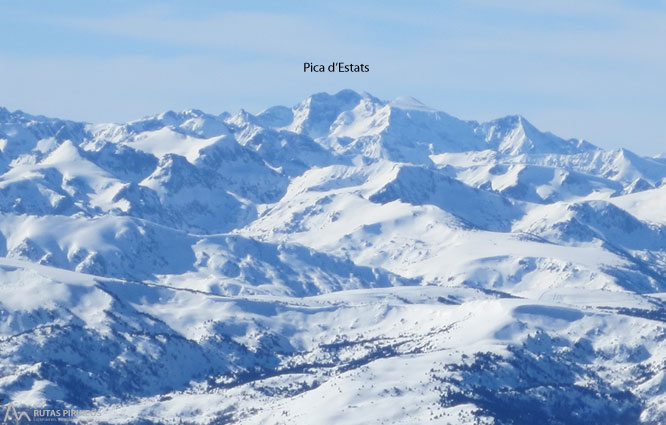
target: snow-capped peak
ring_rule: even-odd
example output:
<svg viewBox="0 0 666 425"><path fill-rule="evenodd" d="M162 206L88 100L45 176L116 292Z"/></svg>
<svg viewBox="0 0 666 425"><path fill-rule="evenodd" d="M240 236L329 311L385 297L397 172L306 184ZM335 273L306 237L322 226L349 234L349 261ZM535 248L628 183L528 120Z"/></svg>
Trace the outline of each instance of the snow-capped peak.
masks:
<svg viewBox="0 0 666 425"><path fill-rule="evenodd" d="M577 139L566 140L538 129L518 114L483 123L461 120L406 97L389 102L345 89L335 94L316 93L292 108L277 105L262 112L212 115L199 110L171 111L123 124L87 124L0 110L0 397L19 412L87 411L100 423L424 423L586 423L666 423L663 338L666 312L666 160L641 157L627 150L605 151Z"/></svg>
<svg viewBox="0 0 666 425"><path fill-rule="evenodd" d="M428 106L427 106L418 100L412 97L406 96L400 96L391 101L390 105L395 108L407 110L416 110L429 112L433 112L436 110Z"/></svg>

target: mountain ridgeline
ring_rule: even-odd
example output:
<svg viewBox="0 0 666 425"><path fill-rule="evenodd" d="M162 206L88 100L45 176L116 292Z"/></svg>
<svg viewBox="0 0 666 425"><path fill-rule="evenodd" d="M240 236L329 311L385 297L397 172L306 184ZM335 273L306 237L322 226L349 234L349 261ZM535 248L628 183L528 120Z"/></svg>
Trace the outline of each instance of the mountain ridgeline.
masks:
<svg viewBox="0 0 666 425"><path fill-rule="evenodd" d="M605 150L580 139L564 139L538 129L521 116L510 116L483 123L461 120L407 97L389 101L345 89L337 94L316 93L293 107L275 106L261 112L212 115L198 110L172 111L126 123L90 124L0 110L0 397L20 407L94 409L103 423L166 423L175 417L188 423L421 423L502 424L561 423L654 424L666 422L665 349L659 345L666 335L666 158L642 157L626 149Z"/></svg>

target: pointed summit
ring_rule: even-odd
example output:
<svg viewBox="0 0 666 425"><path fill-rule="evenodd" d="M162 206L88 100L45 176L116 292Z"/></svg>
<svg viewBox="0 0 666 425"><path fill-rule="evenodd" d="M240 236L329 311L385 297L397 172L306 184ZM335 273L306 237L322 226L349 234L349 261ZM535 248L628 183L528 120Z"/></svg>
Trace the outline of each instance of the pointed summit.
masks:
<svg viewBox="0 0 666 425"><path fill-rule="evenodd" d="M289 130L308 135L314 138L320 137L327 134L331 125L341 112L353 109L364 97L352 90L346 89L332 95L323 92L311 95L293 109L294 118L289 128Z"/></svg>
<svg viewBox="0 0 666 425"><path fill-rule="evenodd" d="M521 115L512 115L481 124L477 130L484 138L490 148L504 154L512 155L531 154L571 154L595 150L597 146L575 139L565 140L548 132L544 133L539 130Z"/></svg>
<svg viewBox="0 0 666 425"><path fill-rule="evenodd" d="M416 98L408 96L401 96L396 98L390 102L391 107L406 110L416 110L428 112L436 112L436 110L424 104Z"/></svg>
<svg viewBox="0 0 666 425"><path fill-rule="evenodd" d="M292 110L284 106L274 106L259 113L256 117L262 126L275 128L288 126L294 120L294 114Z"/></svg>

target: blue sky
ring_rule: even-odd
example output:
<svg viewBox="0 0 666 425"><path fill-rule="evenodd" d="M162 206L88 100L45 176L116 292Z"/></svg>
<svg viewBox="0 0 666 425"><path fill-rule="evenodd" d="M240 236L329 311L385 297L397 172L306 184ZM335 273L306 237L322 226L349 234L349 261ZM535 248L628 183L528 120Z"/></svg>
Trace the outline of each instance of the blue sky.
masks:
<svg viewBox="0 0 666 425"><path fill-rule="evenodd" d="M311 93L322 91L334 92L347 87L386 99L408 94L433 107L465 119L486 120L510 114L522 114L539 127L565 137L581 137L605 148L626 147L644 155L666 152L666 47L666 0L521 1L517 0L414 1L258 2L187 1L63 0L56 1L4 0L0 4L0 104L11 109L86 121L124 121L170 109L197 108L213 113L244 108L254 113L276 104L293 105ZM303 74L304 61L326 64L335 61L370 64L371 72L364 74Z"/></svg>

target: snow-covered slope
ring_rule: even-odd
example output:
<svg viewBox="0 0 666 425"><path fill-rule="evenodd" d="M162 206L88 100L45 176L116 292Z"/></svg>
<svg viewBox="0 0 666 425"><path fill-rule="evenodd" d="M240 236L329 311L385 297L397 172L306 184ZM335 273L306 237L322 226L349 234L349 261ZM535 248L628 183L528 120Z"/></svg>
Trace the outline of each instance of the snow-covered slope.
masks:
<svg viewBox="0 0 666 425"><path fill-rule="evenodd" d="M196 110L169 112L123 124L78 123L0 109L0 397L18 409L92 409L96 423L280 423L625 424L666 422L666 348L666 219L664 215L666 164L661 158L643 158L627 150L606 151L579 139L566 140L539 130L519 115L482 123L460 120L408 97L387 101L346 89L336 94L316 93L294 107L276 106L255 115L245 111L212 115Z"/></svg>

